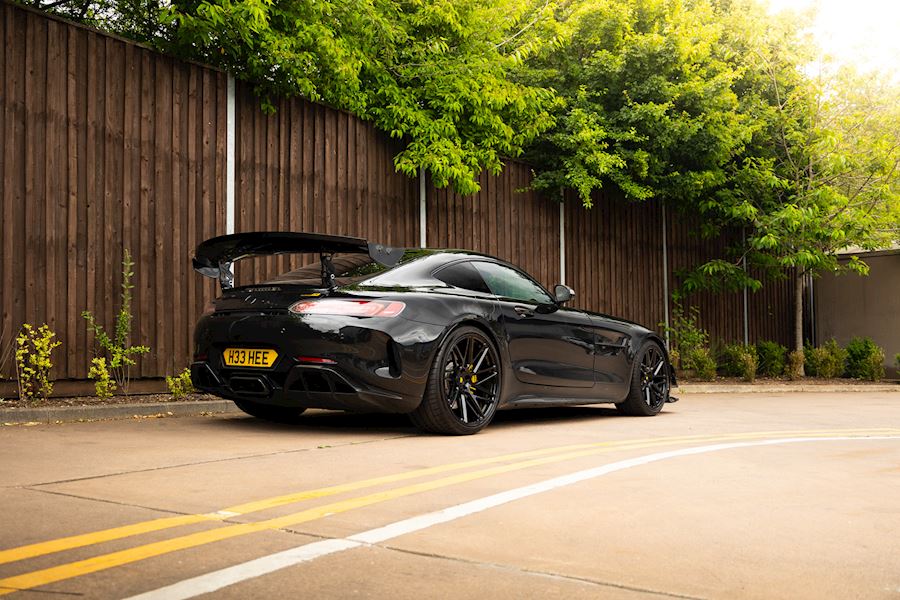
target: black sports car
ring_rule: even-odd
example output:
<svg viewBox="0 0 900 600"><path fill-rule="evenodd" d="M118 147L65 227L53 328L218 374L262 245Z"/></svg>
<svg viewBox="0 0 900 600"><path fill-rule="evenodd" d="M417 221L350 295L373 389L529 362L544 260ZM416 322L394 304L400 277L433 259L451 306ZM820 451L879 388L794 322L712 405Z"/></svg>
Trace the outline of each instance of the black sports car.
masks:
<svg viewBox="0 0 900 600"><path fill-rule="evenodd" d="M223 294L208 307L196 326L192 381L198 389L232 400L247 414L276 421L292 420L308 407L360 411L407 413L419 429L446 434L472 434L489 424L498 408L510 407L612 403L624 414L655 416L670 398L674 377L662 339L648 329L620 319L563 307L575 293L564 285L557 285L552 295L520 269L497 258L469 251L389 248L356 238L305 233L259 232L217 236L198 245L193 267L203 275L219 279ZM232 263L245 257L289 253L317 256L304 266L257 285L233 287Z"/></svg>

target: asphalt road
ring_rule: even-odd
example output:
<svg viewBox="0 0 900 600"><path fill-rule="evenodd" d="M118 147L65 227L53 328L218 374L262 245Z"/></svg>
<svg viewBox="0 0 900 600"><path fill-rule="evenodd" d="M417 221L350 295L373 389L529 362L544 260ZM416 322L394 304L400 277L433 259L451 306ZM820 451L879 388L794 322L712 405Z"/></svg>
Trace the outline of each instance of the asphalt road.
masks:
<svg viewBox="0 0 900 600"><path fill-rule="evenodd" d="M418 435L401 417L312 412L297 426L274 425L235 415L0 427L0 596L57 598L187 598L210 593L216 597L389 598L900 598L900 392L689 395L654 418L626 418L603 406L503 412L483 434L462 438Z"/></svg>

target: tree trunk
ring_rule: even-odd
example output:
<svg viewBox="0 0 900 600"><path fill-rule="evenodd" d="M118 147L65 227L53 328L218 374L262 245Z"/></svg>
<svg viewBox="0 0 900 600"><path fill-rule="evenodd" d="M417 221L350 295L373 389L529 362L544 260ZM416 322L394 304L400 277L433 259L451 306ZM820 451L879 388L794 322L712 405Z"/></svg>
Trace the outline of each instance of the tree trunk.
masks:
<svg viewBox="0 0 900 600"><path fill-rule="evenodd" d="M794 351L799 352L803 352L803 298L804 278L803 274L798 270L795 275L794 286ZM804 372L802 362L799 367L799 376L804 377Z"/></svg>

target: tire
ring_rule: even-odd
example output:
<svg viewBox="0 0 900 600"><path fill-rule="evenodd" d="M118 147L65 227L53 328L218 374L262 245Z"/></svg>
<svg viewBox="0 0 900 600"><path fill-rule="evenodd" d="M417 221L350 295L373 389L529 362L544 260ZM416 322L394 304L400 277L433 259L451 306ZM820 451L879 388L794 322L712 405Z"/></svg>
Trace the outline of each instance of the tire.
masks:
<svg viewBox="0 0 900 600"><path fill-rule="evenodd" d="M502 369L497 348L484 332L472 326L460 326L448 335L437 353L430 371L423 399L418 408L409 415L413 424L424 431L448 435L470 435L480 431L489 424L495 415L502 384Z"/></svg>
<svg viewBox="0 0 900 600"><path fill-rule="evenodd" d="M239 409L251 416L272 422L283 423L296 423L301 414L305 411L305 408L299 407L284 407L262 404L245 400L233 400Z"/></svg>
<svg viewBox="0 0 900 600"><path fill-rule="evenodd" d="M650 340L643 343L635 357L633 364L629 393L625 401L615 404L620 413L632 416L653 416L659 413L669 398L670 385L669 376L669 369L663 348L657 342Z"/></svg>

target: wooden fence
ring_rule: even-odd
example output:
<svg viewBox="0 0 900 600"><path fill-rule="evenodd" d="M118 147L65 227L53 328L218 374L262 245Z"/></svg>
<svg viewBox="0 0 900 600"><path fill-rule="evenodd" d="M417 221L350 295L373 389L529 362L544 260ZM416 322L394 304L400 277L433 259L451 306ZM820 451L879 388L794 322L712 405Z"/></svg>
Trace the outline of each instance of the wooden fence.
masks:
<svg viewBox="0 0 900 600"><path fill-rule="evenodd" d="M13 377L10 348L22 323L48 323L64 346L53 355L55 379L85 379L95 344L80 313L89 309L107 329L113 327L119 301L122 253L129 249L135 260L132 343L150 346L153 352L139 360L137 376L154 379L182 369L190 361L192 324L215 292L214 284L192 272L189 259L200 240L227 232L228 84L226 73L166 57L132 43L0 1L0 376ZM239 84L234 95L234 230L302 230L362 236L396 246L417 246L423 217L429 246L470 248L503 257L534 273L546 286L560 281L560 218L564 223L566 281L577 290L577 306L619 315L654 327L665 319L664 276L670 291L677 283L674 273L721 252L723 240L701 240L691 235L691 224L670 215L666 223L668 275L663 271L663 223L659 204L630 205L611 195L599 195L590 211L570 199L561 214L558 203L527 190L532 175L529 166L511 160L499 176L482 175L482 192L468 198L426 185L425 215L420 214L419 181L396 173L391 159L402 146L347 113L296 99L279 101L274 115L264 114L249 90ZM789 289L775 284L747 302L751 340L766 338L786 342L790 332ZM744 303L741 295L700 295L690 301L702 307L703 323L716 338L742 340ZM267 259L239 272L239 278L261 278L286 267L284 259Z"/></svg>

